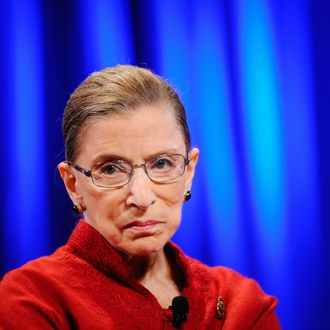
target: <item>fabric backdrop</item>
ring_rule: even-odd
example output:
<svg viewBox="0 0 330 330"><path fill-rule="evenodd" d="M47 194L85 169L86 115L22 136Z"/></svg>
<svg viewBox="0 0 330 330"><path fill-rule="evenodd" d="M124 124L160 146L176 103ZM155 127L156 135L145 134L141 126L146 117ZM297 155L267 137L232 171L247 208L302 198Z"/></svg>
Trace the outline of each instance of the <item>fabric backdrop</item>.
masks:
<svg viewBox="0 0 330 330"><path fill-rule="evenodd" d="M326 2L306 0L161 1L153 0L129 1L122 0L38 1L9 0L0 2L1 147L2 153L0 165L1 193L1 274L39 256L48 254L66 241L75 224L70 201L56 171L56 165L64 158L61 125L62 111L71 92L90 72L120 63L128 63L150 68L170 81L178 90L186 106L194 145L200 148L201 155L190 201L185 204L182 225L174 238L186 253L211 265L225 265L258 280L266 292L276 295L280 302L278 312L284 329L329 329L330 257L330 217L329 90L330 27L329 8Z"/></svg>

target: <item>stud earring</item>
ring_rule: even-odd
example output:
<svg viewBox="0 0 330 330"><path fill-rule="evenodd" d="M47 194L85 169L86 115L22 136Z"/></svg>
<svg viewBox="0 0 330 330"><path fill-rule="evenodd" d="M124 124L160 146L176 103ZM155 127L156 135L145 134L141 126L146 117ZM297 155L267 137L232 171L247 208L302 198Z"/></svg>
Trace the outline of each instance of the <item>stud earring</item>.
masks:
<svg viewBox="0 0 330 330"><path fill-rule="evenodd" d="M82 206L78 203L77 203L73 205L73 209L74 213L78 214L82 214L83 212Z"/></svg>
<svg viewBox="0 0 330 330"><path fill-rule="evenodd" d="M185 201L189 201L190 200L192 195L190 190L188 190L184 195Z"/></svg>

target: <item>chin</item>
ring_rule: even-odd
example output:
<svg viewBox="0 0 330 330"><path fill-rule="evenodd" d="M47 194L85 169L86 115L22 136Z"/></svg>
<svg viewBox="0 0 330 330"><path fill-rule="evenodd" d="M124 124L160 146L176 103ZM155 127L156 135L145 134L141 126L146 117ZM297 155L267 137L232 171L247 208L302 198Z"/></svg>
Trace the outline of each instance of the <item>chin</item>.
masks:
<svg viewBox="0 0 330 330"><path fill-rule="evenodd" d="M131 255L140 256L146 256L154 254L160 252L164 247L168 241L166 240L157 239L153 238L140 238L139 240L134 242L130 249L127 249L127 253Z"/></svg>

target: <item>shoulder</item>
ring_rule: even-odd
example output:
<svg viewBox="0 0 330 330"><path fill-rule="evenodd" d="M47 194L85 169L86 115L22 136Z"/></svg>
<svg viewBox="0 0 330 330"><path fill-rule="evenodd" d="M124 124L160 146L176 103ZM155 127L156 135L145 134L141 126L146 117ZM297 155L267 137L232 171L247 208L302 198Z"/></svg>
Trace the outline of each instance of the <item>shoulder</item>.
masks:
<svg viewBox="0 0 330 330"><path fill-rule="evenodd" d="M254 280L245 276L234 270L222 266L212 267L208 266L194 259L188 257L189 262L194 280L200 283L201 288L204 287L204 291L208 298L214 297L212 301L216 301L216 299L224 305L225 315L224 323L228 329L241 329L245 328L262 329L279 329L281 328L277 317L275 313L275 309L278 303L275 297L265 293L258 283ZM214 306L210 307L214 310Z"/></svg>
<svg viewBox="0 0 330 330"><path fill-rule="evenodd" d="M65 288L70 284L78 285L80 281L89 275L92 271L92 266L87 262L73 253L66 244L58 249L52 254L48 256L41 257L31 261L20 267L7 273L0 282L0 297L13 293L21 294L25 293L31 295L48 295L55 297L57 293L67 289Z"/></svg>
<svg viewBox="0 0 330 330"><path fill-rule="evenodd" d="M22 266L9 272L5 274L0 283L0 288L6 285L10 282L15 279L15 280L27 278L31 280L34 279L34 276L38 276L43 277L43 276L48 277L53 271L58 270L66 265L68 260L72 258L72 255L68 254L65 247L61 247L52 254L48 256L44 256L28 262Z"/></svg>
<svg viewBox="0 0 330 330"><path fill-rule="evenodd" d="M85 293L88 289L90 285L90 278L93 277L98 281L95 271L89 263L73 253L67 245L56 250L52 255L39 258L27 263L21 267L7 273L0 282L0 324L9 329L33 328L34 329L70 329L70 323L72 320L68 318L68 311L74 309L82 302L81 293Z"/></svg>
<svg viewBox="0 0 330 330"><path fill-rule="evenodd" d="M23 297L29 297L29 299L35 297L50 296L55 297L57 288L60 287L63 279L71 266L72 268L72 255L67 254L64 248L60 248L56 252L49 256L45 256L31 261L20 267L7 273L2 279L0 283L0 307L4 309L4 301L22 301Z"/></svg>
<svg viewBox="0 0 330 330"><path fill-rule="evenodd" d="M79 265L80 260L66 251L64 246L51 255L39 258L29 262L21 267L7 273L0 282L0 323L10 326L19 325L24 325L42 329L57 328L65 317L62 304L63 302L63 293L67 288L68 283L72 283L70 276Z"/></svg>
<svg viewBox="0 0 330 330"><path fill-rule="evenodd" d="M233 302L239 301L243 304L251 304L255 306L260 305L260 307L265 304L271 303L276 301L275 298L266 294L255 280L245 276L234 270L224 267L210 267L209 270L213 275L217 282L219 290L225 298Z"/></svg>
<svg viewBox="0 0 330 330"><path fill-rule="evenodd" d="M254 280L248 277L244 276L238 272L232 269L226 267L220 266L213 267L206 265L199 261L195 259L188 257L188 261L190 265L191 270L195 277L202 279L205 278L206 281L212 281L214 288L220 292L224 295L232 298L236 296L244 296L248 293L251 295L258 297L265 297L267 296L263 291L258 283Z"/></svg>

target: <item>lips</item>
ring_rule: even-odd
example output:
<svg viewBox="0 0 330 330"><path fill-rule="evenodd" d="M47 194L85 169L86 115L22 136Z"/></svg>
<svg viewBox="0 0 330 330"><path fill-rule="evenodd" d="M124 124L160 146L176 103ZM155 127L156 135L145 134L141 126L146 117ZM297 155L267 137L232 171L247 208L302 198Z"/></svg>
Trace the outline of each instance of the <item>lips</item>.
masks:
<svg viewBox="0 0 330 330"><path fill-rule="evenodd" d="M124 229L130 229L138 231L143 231L147 230L152 229L163 222L155 220L140 221L140 220L138 221L133 221L124 226Z"/></svg>

